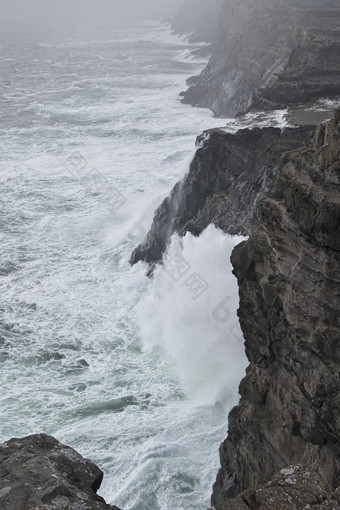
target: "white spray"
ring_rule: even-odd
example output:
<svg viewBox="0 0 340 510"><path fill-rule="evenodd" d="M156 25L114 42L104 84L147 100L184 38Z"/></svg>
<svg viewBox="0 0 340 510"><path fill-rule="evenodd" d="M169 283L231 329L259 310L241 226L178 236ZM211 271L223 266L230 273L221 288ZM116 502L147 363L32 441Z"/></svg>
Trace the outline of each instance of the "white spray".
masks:
<svg viewBox="0 0 340 510"><path fill-rule="evenodd" d="M236 279L232 274L230 259L232 249L243 238L227 236L213 226L209 226L197 239L189 233L182 239L174 235L166 254L163 266L156 267L148 296L141 305L140 322L145 349L161 348L168 357L185 389L191 393L205 395L207 399L219 399L221 392L229 391L236 395L239 382L243 376L246 363L243 338L236 313L238 306L238 291Z"/></svg>

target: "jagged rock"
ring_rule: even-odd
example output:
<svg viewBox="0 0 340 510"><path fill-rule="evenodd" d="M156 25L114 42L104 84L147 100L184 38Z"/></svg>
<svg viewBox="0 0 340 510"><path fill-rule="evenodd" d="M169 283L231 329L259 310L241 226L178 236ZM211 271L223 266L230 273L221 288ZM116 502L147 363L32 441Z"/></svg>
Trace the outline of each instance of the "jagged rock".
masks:
<svg viewBox="0 0 340 510"><path fill-rule="evenodd" d="M273 477L273 479L266 484L255 490L248 490L241 493L237 498L221 503L216 504L214 510L320 510L335 510L340 508L339 500L340 488L329 494L326 493L324 484L319 475L307 467L299 464L294 466L290 466L282 470Z"/></svg>
<svg viewBox="0 0 340 510"><path fill-rule="evenodd" d="M340 5L338 0L224 0L221 10L218 39L213 49L209 63L199 76L190 80L191 87L183 94L183 102L198 106L210 108L217 116L232 116L238 112L251 110L283 108L289 105L303 104L325 97L340 96Z"/></svg>
<svg viewBox="0 0 340 510"><path fill-rule="evenodd" d="M118 508L105 503L104 499L96 494L102 482L103 474L101 470L89 460L83 458L74 450L60 443L52 437L44 434L38 434L23 438L10 440L0 446L0 510L119 510Z"/></svg>
<svg viewBox="0 0 340 510"><path fill-rule="evenodd" d="M282 130L278 128L250 129L239 130L235 135L216 128L205 132L197 140L198 149L190 167L189 172L183 180L175 185L169 197L167 197L156 211L151 228L144 241L134 251L131 257L132 264L142 260L150 263L160 261L172 234L176 232L183 236L186 231L198 236L211 222L228 234L248 235L252 225L256 218L259 205L272 185L282 152L308 144L312 133L312 128L306 126L299 128L289 128Z"/></svg>
<svg viewBox="0 0 340 510"><path fill-rule="evenodd" d="M245 340L246 351L250 364L240 386L241 402L230 412L228 437L220 447L221 467L213 490L212 503L216 504L233 497L247 489L255 489L270 480L274 473L290 464L303 463L320 475L330 490L335 490L340 481L340 321L339 314L340 292L340 139L339 110L333 120L315 131L314 145L283 155L278 176L272 191L262 204L259 219L249 239L234 249L232 260L239 285L240 299L239 317ZM325 503L318 508L330 508Z"/></svg>

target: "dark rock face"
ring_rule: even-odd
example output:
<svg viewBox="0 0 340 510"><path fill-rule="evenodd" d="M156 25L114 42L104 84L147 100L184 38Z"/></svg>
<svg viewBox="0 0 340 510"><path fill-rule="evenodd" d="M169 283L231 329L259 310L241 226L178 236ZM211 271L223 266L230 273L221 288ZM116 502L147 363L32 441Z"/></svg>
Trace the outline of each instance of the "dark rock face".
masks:
<svg viewBox="0 0 340 510"><path fill-rule="evenodd" d="M61 444L53 437L42 434L38 434L19 439L12 439L0 446L0 510L119 510L118 508L105 503L104 499L95 494L101 485L103 474L101 470L90 461L81 457L77 452L70 448Z"/></svg>
<svg viewBox="0 0 340 510"><path fill-rule="evenodd" d="M308 102L327 97L340 96L340 5L338 0L224 0L220 16L218 40L214 47L209 63L200 76L190 81L191 86L183 95L183 102L198 106L210 108L217 116L232 116L241 111L265 109L269 110Z"/></svg>
<svg viewBox="0 0 340 510"><path fill-rule="evenodd" d="M218 20L221 7L223 0L186 0L177 13L171 23L173 30L179 34L190 34L189 40L192 42L200 41L211 42L215 42L217 38Z"/></svg>
<svg viewBox="0 0 340 510"><path fill-rule="evenodd" d="M198 149L186 177L174 187L169 197L167 197L156 211L152 226L143 243L136 248L131 257L132 264L142 260L150 263L160 261L172 234L176 232L183 236L187 231L197 236L212 222L226 233L233 234L247 235L257 216L258 207L272 185L273 177L276 173L282 152L308 144L312 131L309 126L281 130L277 128L249 129L240 130L234 135L219 129L207 131L197 139Z"/></svg>
<svg viewBox="0 0 340 510"><path fill-rule="evenodd" d="M239 317L245 339L246 351L250 364L240 386L241 402L230 412L228 437L220 447L221 466L213 492L213 504L226 500L247 489L254 489L269 481L275 473L290 464L302 463L319 474L328 490L335 490L340 480L340 325L339 314L340 290L340 111L336 111L335 119L316 129L313 145L283 155L278 176L272 192L262 203L258 221L249 240L234 248L232 259L239 285L240 297Z"/></svg>
<svg viewBox="0 0 340 510"><path fill-rule="evenodd" d="M221 503L216 504L215 510L302 510L306 509L321 510L335 510L340 508L340 489L335 490L327 494L324 487L324 484L319 475L307 467L298 464L281 470L271 481L256 490L247 490L240 494L237 498Z"/></svg>

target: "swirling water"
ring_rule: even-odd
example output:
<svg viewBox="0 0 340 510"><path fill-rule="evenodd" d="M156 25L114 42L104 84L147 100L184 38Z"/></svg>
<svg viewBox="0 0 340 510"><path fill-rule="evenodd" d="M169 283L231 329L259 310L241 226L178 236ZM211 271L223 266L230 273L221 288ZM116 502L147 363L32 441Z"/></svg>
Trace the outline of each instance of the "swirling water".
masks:
<svg viewBox="0 0 340 510"><path fill-rule="evenodd" d="M217 123L208 111L183 105L177 100L187 77L200 71L202 63L189 57L189 51L196 47L172 35L169 28L156 22L122 26L90 25L73 28L50 26L34 30L5 27L1 32L0 203L0 340L1 416L0 441L39 432L52 434L98 464L106 474L100 492L107 500L127 510L206 509L218 467L218 445L226 436L228 411L237 400L237 387L245 368L242 340L236 320L237 290L228 260L233 245L237 242L211 227L197 239L189 235L182 242L174 236L164 268L158 268L152 281L146 278L143 263L130 268L129 255L149 227L154 209L179 178L187 171L197 134Z"/></svg>

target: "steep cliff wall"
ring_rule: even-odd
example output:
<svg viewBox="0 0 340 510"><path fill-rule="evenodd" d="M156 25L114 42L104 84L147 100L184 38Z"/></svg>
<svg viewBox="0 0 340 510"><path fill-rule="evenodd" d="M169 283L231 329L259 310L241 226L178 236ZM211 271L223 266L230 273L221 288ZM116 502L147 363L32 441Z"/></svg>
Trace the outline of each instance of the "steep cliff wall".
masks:
<svg viewBox="0 0 340 510"><path fill-rule="evenodd" d="M340 4L338 0L224 0L220 16L218 40L208 64L199 77L191 80L192 85L183 95L183 101L192 105L210 108L217 116L232 116L238 112L250 109L274 109L313 101L324 97L340 95Z"/></svg>
<svg viewBox="0 0 340 510"><path fill-rule="evenodd" d="M246 351L250 364L240 387L241 401L230 413L228 437L220 447L221 467L214 488L212 500L214 504L232 497L246 489L253 489L269 481L275 473L290 464L303 463L321 475L325 487L333 491L340 483L340 314L340 109L334 120L316 129L313 145L283 155L277 180L272 191L262 204L259 219L248 241L235 248L232 259L240 290L239 316L246 343ZM231 502L225 508L237 508Z"/></svg>
<svg viewBox="0 0 340 510"><path fill-rule="evenodd" d="M219 129L207 131L197 139L198 149L186 177L174 187L171 193L156 210L152 226L144 241L135 249L131 257L132 264L142 260L150 263L160 261L172 234L177 231L181 236L188 231L198 236L211 222L227 233L247 235L256 218L259 205L271 186L282 153L309 143L312 130L308 125L300 128L290 128L282 130L277 128L249 129L239 130L235 135Z"/></svg>

